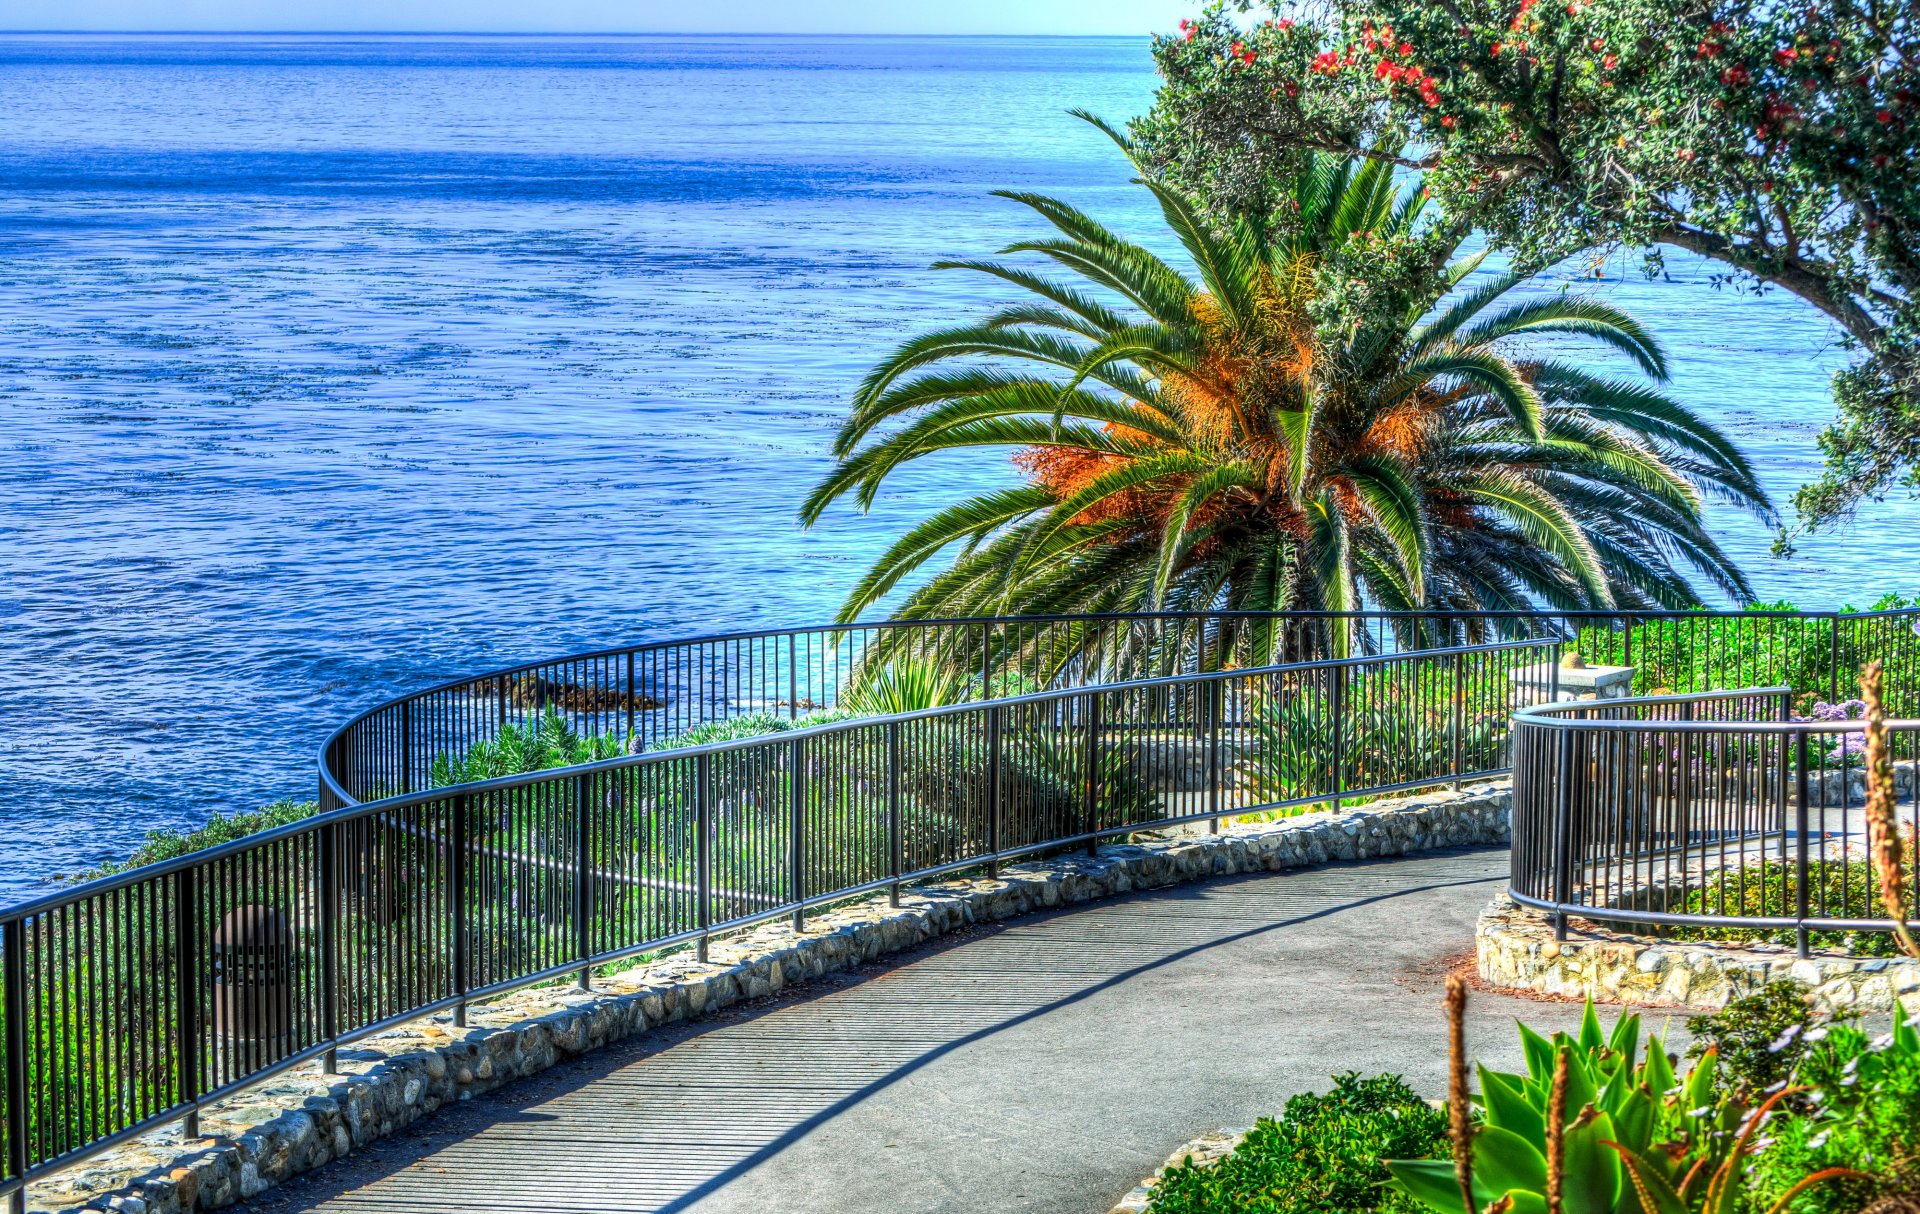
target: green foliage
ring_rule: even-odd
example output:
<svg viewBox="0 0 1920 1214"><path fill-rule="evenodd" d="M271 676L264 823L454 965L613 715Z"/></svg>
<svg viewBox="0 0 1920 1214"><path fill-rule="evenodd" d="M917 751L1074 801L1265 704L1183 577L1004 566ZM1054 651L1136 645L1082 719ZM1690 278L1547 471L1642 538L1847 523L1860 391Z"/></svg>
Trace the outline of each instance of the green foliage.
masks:
<svg viewBox="0 0 1920 1214"><path fill-rule="evenodd" d="M1920 200L1910 174L1920 151L1920 72L1912 7L1869 0L1816 0L1788 5L1752 0L1674 5L1666 0L1458 0L1354 0L1308 9L1273 0L1274 19L1247 28L1233 14L1254 4L1213 3L1185 34L1156 41L1156 60L1165 81L1152 113L1133 129L1155 165L1226 214L1255 214L1289 224L1288 180L1317 154L1349 151L1420 170L1452 226L1484 230L1523 267L1540 267L1588 250L1673 245L1722 263L1716 282L1757 293L1777 286L1802 297L1830 318L1867 357L1833 382L1842 420L1824 436L1827 476L1797 502L1808 523L1830 522L1913 467L1920 433ZM1416 255L1351 273L1393 279L1420 272ZM1648 253L1646 272L1662 273L1658 252ZM1410 135L1420 153L1399 152Z"/></svg>
<svg viewBox="0 0 1920 1214"><path fill-rule="evenodd" d="M1710 884L1693 887L1671 907L1673 913L1771 917L1791 917L1797 913L1798 887L1796 865L1769 860L1748 863L1723 874ZM1882 914L1871 864L1857 855L1850 864L1826 863L1812 865L1808 902L1813 914L1842 918L1881 918ZM1812 946L1833 949L1858 957L1898 957L1899 949L1890 932L1817 930L1808 933ZM1760 941L1791 945L1798 941L1795 928L1749 929L1715 926L1660 928L1667 938L1685 940ZM1910 884L1920 873L1910 849L1905 864Z"/></svg>
<svg viewBox="0 0 1920 1214"><path fill-rule="evenodd" d="M1695 576L1726 594L1747 597L1747 582L1701 521L1708 495L1770 518L1771 506L1744 459L1719 430L1644 383L1606 378L1539 352L1538 339L1563 338L1621 352L1655 382L1667 376L1660 344L1627 314L1594 298L1506 301L1518 275L1463 289L1479 258L1451 262L1465 232L1428 225L1422 191L1402 188L1382 161L1304 159L1276 183L1289 220L1202 221L1195 198L1142 173L1169 229L1194 266L1186 272L1055 198L1010 193L1055 230L1005 250L1050 261L1073 277L1056 280L1027 265L977 261L942 264L990 275L1027 293L991 316L909 340L865 378L834 446L840 461L801 508L809 526L842 498L868 508L889 476L939 452L986 447L1009 450L1026 483L959 501L911 529L867 573L839 612L853 620L949 552L953 562L906 598L904 617L1190 608L1498 608L1698 605ZM1388 267L1418 265L1410 287Z"/></svg>
<svg viewBox="0 0 1920 1214"><path fill-rule="evenodd" d="M1687 1055L1696 1059L1711 1051L1718 1055L1724 1082L1737 1097L1752 1105L1790 1079L1812 1043L1806 1034L1822 1021L1809 1002L1807 988L1796 982L1769 983L1758 992L1732 1002L1713 1014L1690 1017L1686 1026L1693 1039Z"/></svg>
<svg viewBox="0 0 1920 1214"><path fill-rule="evenodd" d="M1209 1165L1186 1164L1168 1170L1153 1191L1151 1214L1346 1214L1351 1211L1381 1210L1387 1214L1410 1214L1418 1208L1407 1195L1382 1187L1388 1178L1383 1159L1425 1157L1445 1149L1446 1114L1431 1107L1397 1076L1362 1077L1351 1073L1334 1077L1334 1089L1323 1095L1308 1093L1290 1098L1280 1119L1262 1119L1233 1153Z"/></svg>
<svg viewBox="0 0 1920 1214"><path fill-rule="evenodd" d="M442 787L615 758L627 753L627 748L614 733L581 736L558 710L550 708L529 722L504 722L494 737L477 742L459 756L437 755L430 770L430 787Z"/></svg>
<svg viewBox="0 0 1920 1214"><path fill-rule="evenodd" d="M1705 1050L1685 1077L1677 1075L1661 1041L1649 1041L1644 1062L1636 1064L1639 1017L1625 1014L1606 1035L1589 1001L1577 1036L1544 1037L1520 1025L1527 1074L1503 1074L1480 1067L1479 1119L1472 1138L1473 1211L1466 1210L1453 1160L1388 1160L1395 1185L1438 1214L1472 1214L1487 1209L1523 1214L1544 1214L1550 1208L1552 1103L1558 1061L1566 1060L1558 1182L1560 1208L1567 1214L1732 1214L1771 1208L1759 1202L1754 1159L1772 1144L1761 1132L1794 1115L1782 1105L1795 1091L1782 1086L1752 1109L1722 1081L1715 1050ZM1786 1176L1780 1202L1836 1178L1818 1171Z"/></svg>
<svg viewBox="0 0 1920 1214"><path fill-rule="evenodd" d="M1896 1007L1891 1033L1875 1037L1854 1024L1813 1024L1797 1036L1798 1082L1814 1089L1805 1115L1777 1121L1766 1129L1772 1143L1756 1157L1751 1185L1767 1207L1781 1200L1803 1177L1840 1167L1866 1173L1802 1191L1786 1207L1795 1214L1857 1214L1878 1198L1902 1195L1911 1200L1920 1193L1920 1037L1903 1008Z"/></svg>
<svg viewBox="0 0 1920 1214"><path fill-rule="evenodd" d="M897 657L882 664L861 670L858 677L840 694L841 707L856 715L897 715L952 705L971 699L973 687L968 676L956 672L946 663L931 657Z"/></svg>
<svg viewBox="0 0 1920 1214"><path fill-rule="evenodd" d="M109 863L75 876L76 883L90 880L220 845L244 837L304 819L317 812L317 802L282 798L253 811L226 815L215 813L205 825L192 830L159 829L149 832L141 846L123 862Z"/></svg>
<svg viewBox="0 0 1920 1214"><path fill-rule="evenodd" d="M1442 677L1405 679L1402 670L1379 678L1364 670L1351 673L1346 687L1341 726L1346 765L1341 781L1343 788L1384 787L1436 778L1453 772L1456 727L1459 735L1457 752L1463 773L1498 764L1500 748L1499 723L1484 712L1466 712L1454 701L1451 681ZM1242 789L1263 801L1285 801L1331 791L1331 757L1326 695L1301 694L1299 689L1278 688L1249 696L1245 711L1251 731L1236 770Z"/></svg>

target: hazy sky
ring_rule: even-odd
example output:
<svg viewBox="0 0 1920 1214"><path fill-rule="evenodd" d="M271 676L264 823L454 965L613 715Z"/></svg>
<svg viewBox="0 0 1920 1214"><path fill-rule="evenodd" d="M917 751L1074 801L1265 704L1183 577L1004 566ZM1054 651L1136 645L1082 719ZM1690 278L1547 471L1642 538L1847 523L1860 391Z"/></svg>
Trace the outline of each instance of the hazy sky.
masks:
<svg viewBox="0 0 1920 1214"><path fill-rule="evenodd" d="M1201 0L728 0L724 3L675 0L5 0L0 3L0 30L255 30L266 31L713 32L1144 34L1168 30L1201 7Z"/></svg>

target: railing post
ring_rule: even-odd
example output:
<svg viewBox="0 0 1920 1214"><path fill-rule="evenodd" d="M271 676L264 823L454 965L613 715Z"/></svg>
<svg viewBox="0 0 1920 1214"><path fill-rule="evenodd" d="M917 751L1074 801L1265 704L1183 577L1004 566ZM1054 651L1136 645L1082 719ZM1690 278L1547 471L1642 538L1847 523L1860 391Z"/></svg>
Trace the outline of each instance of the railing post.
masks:
<svg viewBox="0 0 1920 1214"><path fill-rule="evenodd" d="M1084 748L1083 831L1087 836L1087 852L1090 857L1098 854L1098 805L1101 789L1099 774L1099 739L1101 720L1101 694L1095 691L1087 697L1086 734Z"/></svg>
<svg viewBox="0 0 1920 1214"><path fill-rule="evenodd" d="M174 897L177 982L175 1012L179 1035L178 1070L180 1099L189 1107L184 1119L183 1137L190 1140L200 1138L198 1101L200 1096L202 1075L201 1048L202 1043L198 975L198 874L195 868L187 867L176 871Z"/></svg>
<svg viewBox="0 0 1920 1214"><path fill-rule="evenodd" d="M454 798L452 814L452 841L448 883L452 937L454 993L460 997L453 1010L453 1021L456 1027L465 1027L467 1016L466 995L471 985L470 928L468 914L467 865L470 846L470 797L462 793Z"/></svg>
<svg viewBox="0 0 1920 1214"><path fill-rule="evenodd" d="M338 995L339 876L338 829L334 824L320 826L316 833L318 857L317 894L320 939L321 1037L329 1043L337 1041L339 1032ZM331 1044L322 1056L321 1069L324 1075L338 1075L338 1049Z"/></svg>
<svg viewBox="0 0 1920 1214"><path fill-rule="evenodd" d="M1806 922L1809 904L1808 889L1809 862L1808 847L1809 819L1809 756L1808 731L1803 728L1795 732L1797 809L1796 816L1797 842L1795 864L1796 890L1795 895L1796 938L1798 955L1803 959L1810 957L1810 935Z"/></svg>
<svg viewBox="0 0 1920 1214"><path fill-rule="evenodd" d="M796 933L805 932L805 900L806 894L804 864L805 790L805 762L804 739L796 738L790 745L790 797L789 854L790 888L794 902L792 926Z"/></svg>
<svg viewBox="0 0 1920 1214"><path fill-rule="evenodd" d="M703 963L709 960L711 916L711 795L710 756L703 754L696 758L695 800L696 805L696 896L698 901L697 920L699 935L696 946L696 958Z"/></svg>
<svg viewBox="0 0 1920 1214"><path fill-rule="evenodd" d="M1463 762L1463 740L1465 720L1465 653L1455 653L1453 662L1452 729L1452 787L1456 792L1460 789L1464 773Z"/></svg>
<svg viewBox="0 0 1920 1214"><path fill-rule="evenodd" d="M575 872L574 907L576 952L581 962L575 982L579 990L591 991L592 921L590 791L590 777L583 774L574 778Z"/></svg>
<svg viewBox="0 0 1920 1214"><path fill-rule="evenodd" d="M788 633L788 659L787 668L789 692L789 719L797 719L801 697L798 682L798 673L797 652L799 645L799 633Z"/></svg>
<svg viewBox="0 0 1920 1214"><path fill-rule="evenodd" d="M1566 941L1568 929L1568 913L1566 909L1571 902L1572 868L1572 812L1574 773L1573 749L1574 737L1571 727L1562 727L1559 731L1557 751L1555 864L1554 881L1554 900L1556 907L1554 922L1556 940Z"/></svg>
<svg viewBox="0 0 1920 1214"><path fill-rule="evenodd" d="M24 1177L28 1166L25 1020L26 1012L25 922L17 917L0 926L0 950L4 950L4 966L0 981L4 988L5 1110L8 1153L7 1170L22 1183L11 1197L11 1209L17 1214L25 1214L26 1206Z"/></svg>
<svg viewBox="0 0 1920 1214"><path fill-rule="evenodd" d="M899 723L895 721L887 725L888 773L887 800L887 827L891 883L889 894L890 905L897 908L900 904L902 876L904 865L901 783L902 773L901 736Z"/></svg>
<svg viewBox="0 0 1920 1214"><path fill-rule="evenodd" d="M987 709L988 778L987 783L987 839L989 877L997 879L999 872L998 853L1000 849L1002 760L1001 752L1002 732L1002 709L996 703Z"/></svg>

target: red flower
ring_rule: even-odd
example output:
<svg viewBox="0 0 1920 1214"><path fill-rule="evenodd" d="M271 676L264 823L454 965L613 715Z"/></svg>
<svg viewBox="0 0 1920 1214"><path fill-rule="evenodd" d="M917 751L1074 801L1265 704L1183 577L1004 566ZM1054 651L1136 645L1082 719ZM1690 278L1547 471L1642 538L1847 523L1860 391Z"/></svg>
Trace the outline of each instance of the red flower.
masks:
<svg viewBox="0 0 1920 1214"><path fill-rule="evenodd" d="M1490 57L1497 57L1500 53L1503 45L1499 42L1494 42L1491 46L1489 51Z"/></svg>
<svg viewBox="0 0 1920 1214"><path fill-rule="evenodd" d="M1289 82L1284 86L1286 94L1289 98L1297 97L1299 90L1297 84Z"/></svg>
<svg viewBox="0 0 1920 1214"><path fill-rule="evenodd" d="M1589 42L1589 47L1592 52L1598 53L1604 50L1605 46L1605 41L1601 38L1594 38Z"/></svg>
<svg viewBox="0 0 1920 1214"><path fill-rule="evenodd" d="M1696 154L1694 150L1690 148L1681 148L1676 151L1677 158L1684 162L1691 162L1696 158Z"/></svg>
<svg viewBox="0 0 1920 1214"><path fill-rule="evenodd" d="M1197 33L1197 27L1188 27L1184 36L1184 40L1190 42L1194 40Z"/></svg>
<svg viewBox="0 0 1920 1214"><path fill-rule="evenodd" d="M1604 70L1611 71L1617 67L1618 61L1617 55L1610 53L1603 57L1602 64Z"/></svg>
<svg viewBox="0 0 1920 1214"><path fill-rule="evenodd" d="M1334 51L1325 51L1318 54L1315 58L1312 65L1313 70L1326 74L1334 73L1339 69L1340 61Z"/></svg>
<svg viewBox="0 0 1920 1214"><path fill-rule="evenodd" d="M1726 69L1721 73L1720 80L1723 85L1732 88L1743 87L1750 82L1751 76L1747 68L1743 65L1735 64Z"/></svg>
<svg viewBox="0 0 1920 1214"><path fill-rule="evenodd" d="M1885 125L1891 124L1893 120L1893 114L1888 110L1883 109L1876 112L1875 118L1880 124Z"/></svg>
<svg viewBox="0 0 1920 1214"><path fill-rule="evenodd" d="M1406 57L1413 54L1414 49L1409 43L1403 42L1397 47L1397 53L1402 57Z"/></svg>
<svg viewBox="0 0 1920 1214"><path fill-rule="evenodd" d="M1378 62L1375 71L1376 78L1383 81L1395 78L1399 75L1399 69L1389 60L1383 59Z"/></svg>
<svg viewBox="0 0 1920 1214"><path fill-rule="evenodd" d="M1783 67L1791 65L1798 58L1798 52L1795 48L1789 47L1775 51L1774 56L1776 63Z"/></svg>
<svg viewBox="0 0 1920 1214"><path fill-rule="evenodd" d="M1278 24L1278 28L1285 30L1293 28L1295 22L1291 19L1281 19Z"/></svg>
<svg viewBox="0 0 1920 1214"><path fill-rule="evenodd" d="M1457 119L1454 115L1448 114L1441 117L1441 125L1448 129L1454 129L1457 125Z"/></svg>
<svg viewBox="0 0 1920 1214"><path fill-rule="evenodd" d="M1884 168L1888 163L1889 159L1887 155L1883 153L1877 154L1873 157L1873 165L1877 168Z"/></svg>

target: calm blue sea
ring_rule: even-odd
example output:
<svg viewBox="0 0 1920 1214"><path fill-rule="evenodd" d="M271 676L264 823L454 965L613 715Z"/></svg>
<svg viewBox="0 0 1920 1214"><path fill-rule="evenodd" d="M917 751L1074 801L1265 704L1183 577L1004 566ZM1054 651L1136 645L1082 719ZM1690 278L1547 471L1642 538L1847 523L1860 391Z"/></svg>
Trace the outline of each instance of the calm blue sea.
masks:
<svg viewBox="0 0 1920 1214"><path fill-rule="evenodd" d="M312 791L313 748L329 728L371 701L454 674L572 649L711 630L825 620L868 559L934 503L1011 476L1001 458L957 459L896 486L873 513L800 534L792 508L828 465L827 444L852 384L876 355L907 333L974 313L996 294L982 282L922 271L934 258L985 255L1033 226L995 187L1060 192L1125 229L1149 229L1152 216L1108 143L1063 112L1081 105L1120 119L1145 108L1154 82L1144 39L232 37L0 37L0 901L131 848L145 832ZM1791 298L1715 292L1708 268L1676 258L1669 282L1642 283L1616 261L1593 287L1636 309L1678 354L1677 392L1733 429L1783 496L1810 472L1836 350L1832 330ZM1730 516L1720 530L1767 593L1818 606L1920 585L1857 535L1787 565L1766 558L1767 531ZM1920 511L1888 506L1875 519L1910 526Z"/></svg>

